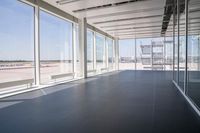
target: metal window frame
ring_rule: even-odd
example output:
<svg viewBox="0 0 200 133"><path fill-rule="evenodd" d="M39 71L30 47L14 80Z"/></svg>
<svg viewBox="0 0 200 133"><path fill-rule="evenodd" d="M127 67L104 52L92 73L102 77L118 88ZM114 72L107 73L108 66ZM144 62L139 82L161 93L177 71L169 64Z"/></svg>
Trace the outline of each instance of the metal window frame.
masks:
<svg viewBox="0 0 200 133"><path fill-rule="evenodd" d="M35 62L34 75L35 83L33 83L37 86L40 86L41 84L41 80L40 63L40 11L43 11L59 19L61 19L72 24L72 59L73 61L72 66L72 70L75 75L76 66L76 62L73 60L76 59L76 46L75 42L76 32L77 18L73 17L66 13L44 2L37 0L19 0L20 2L33 6L34 10L34 64ZM72 77L75 78L76 76Z"/></svg>
<svg viewBox="0 0 200 133"><path fill-rule="evenodd" d="M175 15L175 3L174 1L173 12L173 78L172 76L173 80L175 80L175 18L176 20Z"/></svg>
<svg viewBox="0 0 200 133"><path fill-rule="evenodd" d="M177 42L178 43L177 46L178 44L177 51L178 49L177 53L178 51L177 56L177 63L178 61L177 68L177 81L179 85L179 73L180 75L179 70L180 70L179 68L180 66L179 65L180 59L179 61L180 55L180 43L179 45L180 41L179 37L180 33L180 8L179 10L180 6L180 0L177 0L177 27L178 25L177 29L178 27L177 31L178 35Z"/></svg>
<svg viewBox="0 0 200 133"><path fill-rule="evenodd" d="M185 44L186 42L185 46L185 50L186 48L185 53L186 51L185 56L185 66L184 81L184 94L186 94L186 92L188 89L187 84L188 86L188 18L189 20L188 16L189 12L188 7L189 2L188 4L188 0L185 0Z"/></svg>

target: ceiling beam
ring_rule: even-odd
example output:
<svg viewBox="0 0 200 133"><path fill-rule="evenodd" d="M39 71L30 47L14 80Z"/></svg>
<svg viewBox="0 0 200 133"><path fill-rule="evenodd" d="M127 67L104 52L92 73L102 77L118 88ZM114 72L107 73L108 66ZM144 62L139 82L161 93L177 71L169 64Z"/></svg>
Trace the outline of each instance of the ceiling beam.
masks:
<svg viewBox="0 0 200 133"><path fill-rule="evenodd" d="M110 20L106 21L94 22L95 25L108 23L117 22L125 21L136 20L140 20L138 19L142 20L140 19L153 18L161 17L164 15L160 14L158 15L146 16L136 17L130 18L120 19Z"/></svg>
<svg viewBox="0 0 200 133"><path fill-rule="evenodd" d="M127 5L131 3L143 1L148 1L146 0L128 0L119 2L111 3L110 3L102 5L96 6L85 8L74 10L72 11L75 13L85 12L93 10L101 9L113 7L122 6Z"/></svg>
<svg viewBox="0 0 200 133"><path fill-rule="evenodd" d="M108 13L102 15L98 15L92 16L87 17L88 20L99 18L103 18L113 16L125 15L129 14L138 13L143 13L153 11L158 11L163 9L165 7L156 7L158 8L153 8L141 9L137 10L125 11L120 12Z"/></svg>

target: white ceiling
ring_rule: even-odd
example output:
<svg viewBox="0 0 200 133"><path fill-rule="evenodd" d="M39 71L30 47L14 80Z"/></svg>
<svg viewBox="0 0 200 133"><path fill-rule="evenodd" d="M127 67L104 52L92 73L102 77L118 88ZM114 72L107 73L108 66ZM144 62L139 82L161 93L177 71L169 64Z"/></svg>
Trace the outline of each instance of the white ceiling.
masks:
<svg viewBox="0 0 200 133"><path fill-rule="evenodd" d="M129 1L127 0L78 0L70 3L64 4L58 4L57 1L64 1L62 0L43 0L48 3L62 10L79 18L83 17L87 18L88 23L112 35L121 39L128 38L133 38L138 37L136 38L147 37L154 37L161 36L161 32L162 24L163 17L166 0L135 0L134 2L116 5L116 3ZM171 35L172 29L172 20L169 24L169 29L167 30L167 34ZM111 4L115 6L104 6L108 4ZM198 0L191 0L195 2L198 2ZM193 4L193 8L195 9L195 4ZM98 6L100 8L93 8ZM87 10L86 8L91 8Z"/></svg>

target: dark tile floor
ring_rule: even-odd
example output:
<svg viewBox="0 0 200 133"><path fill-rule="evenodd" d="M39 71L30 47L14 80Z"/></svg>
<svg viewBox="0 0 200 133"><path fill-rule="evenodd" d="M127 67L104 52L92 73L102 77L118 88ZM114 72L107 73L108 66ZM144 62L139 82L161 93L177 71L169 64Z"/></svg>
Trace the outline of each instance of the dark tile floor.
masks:
<svg viewBox="0 0 200 133"><path fill-rule="evenodd" d="M46 95L41 95L39 91L32 92L0 100L0 104L15 102L14 104L0 108L0 132L3 133L200 133L200 124L198 118L190 107L172 83L171 78L172 74L171 72L135 71L122 71L122 72L104 75L70 83L56 86L47 89L51 90L51 94L47 91ZM27 97L38 94L31 98Z"/></svg>

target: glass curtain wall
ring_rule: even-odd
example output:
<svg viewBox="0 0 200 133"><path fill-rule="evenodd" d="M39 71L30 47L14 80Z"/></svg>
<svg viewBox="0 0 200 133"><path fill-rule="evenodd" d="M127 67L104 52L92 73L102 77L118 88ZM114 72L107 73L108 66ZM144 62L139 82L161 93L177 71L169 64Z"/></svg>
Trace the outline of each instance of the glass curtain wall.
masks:
<svg viewBox="0 0 200 133"><path fill-rule="evenodd" d="M137 61L136 66L137 66L137 70L151 70L151 65L152 67L151 62L151 39L149 38L139 38L141 39L137 39L136 42L136 57Z"/></svg>
<svg viewBox="0 0 200 133"><path fill-rule="evenodd" d="M135 68L135 39L127 39L125 40L119 40L119 69L122 70L128 69L129 70L134 70Z"/></svg>
<svg viewBox="0 0 200 133"><path fill-rule="evenodd" d="M40 64L41 84L45 84L56 81L56 80L73 78L73 56L72 35L72 23L57 17L46 12L41 10L40 13Z"/></svg>
<svg viewBox="0 0 200 133"><path fill-rule="evenodd" d="M165 55L164 53L165 57L165 70L172 71L173 69L173 37L165 37L165 41L164 45L165 49L164 47L165 53Z"/></svg>
<svg viewBox="0 0 200 133"><path fill-rule="evenodd" d="M89 71L94 70L94 33L92 31L88 30L87 31L87 70Z"/></svg>
<svg viewBox="0 0 200 133"><path fill-rule="evenodd" d="M1 18L0 23L0 74L0 89L2 89L2 87L6 87L6 84L3 85L2 83L11 82L16 82L11 85L19 85L19 82L23 80L23 82L32 83L34 82L34 8L31 6L23 3L16 0L1 0L0 3L0 14ZM11 83L8 83L9 86Z"/></svg>
<svg viewBox="0 0 200 133"><path fill-rule="evenodd" d="M137 62L136 69L139 70L164 70L165 64L164 55L165 57L164 48L164 42L163 37L159 37L161 38L145 38L137 39L136 42L136 54Z"/></svg>
<svg viewBox="0 0 200 133"><path fill-rule="evenodd" d="M115 52L114 48L115 45L113 39L112 39L108 37L104 36L101 34L97 32L93 31L89 29L87 29L87 65L88 75L91 76L95 74L100 74L100 73L115 69Z"/></svg>
<svg viewBox="0 0 200 133"><path fill-rule="evenodd" d="M30 85L35 85L34 83L36 78L41 80L36 85L45 84L50 84L58 81L62 81L82 76L81 66L80 59L79 32L79 28L77 24L68 21L62 17L56 14L50 12L46 9L40 8L39 20L39 32L33 28L37 28L37 19L33 19L36 17L34 10L37 11L35 7L20 1L16 0L1 0L0 3L1 18L0 25L0 42L1 46L0 53L0 89L3 90L9 85L9 87L14 88L19 85L20 89L22 84L25 87L30 87ZM107 46L105 40L106 37L100 34L93 34L95 32L92 32L92 35L88 35L88 47L89 51L88 58L89 69L96 69L96 64L98 69L100 73L105 70L107 71L108 67L113 70L114 56L114 47L113 40L108 39ZM35 34L37 39L37 33L39 37L39 49L35 44ZM40 66L34 66L38 58ZM94 47L95 43L97 46ZM96 40L94 43L94 39ZM39 72L35 70L39 70Z"/></svg>
<svg viewBox="0 0 200 133"><path fill-rule="evenodd" d="M105 37L103 35L99 34L96 33L96 34L95 38L96 36L95 42L96 40L96 65L98 73L101 73L104 68L105 70L106 66L106 57L105 42Z"/></svg>
<svg viewBox="0 0 200 133"><path fill-rule="evenodd" d="M108 38L107 39L107 43L106 46L107 44L108 58L108 68L109 70L113 70L114 68L114 44L112 39Z"/></svg>
<svg viewBox="0 0 200 133"><path fill-rule="evenodd" d="M145 38L135 39L119 40L119 68L122 70L168 70L172 71L173 69L173 38L171 37L160 37L158 38Z"/></svg>

